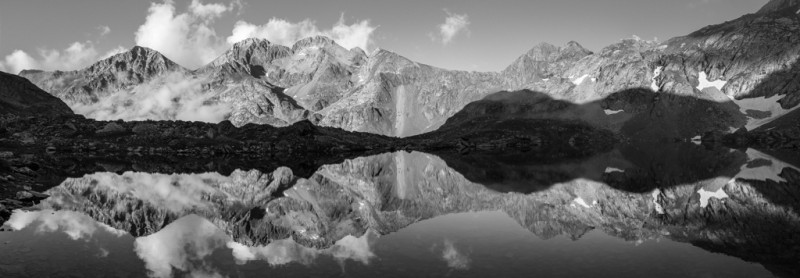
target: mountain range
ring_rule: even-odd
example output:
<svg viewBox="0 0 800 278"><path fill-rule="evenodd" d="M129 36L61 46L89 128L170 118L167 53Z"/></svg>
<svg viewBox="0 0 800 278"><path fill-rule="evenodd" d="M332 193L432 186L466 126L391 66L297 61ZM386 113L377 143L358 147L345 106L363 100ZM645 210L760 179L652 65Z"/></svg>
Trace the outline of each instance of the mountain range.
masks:
<svg viewBox="0 0 800 278"><path fill-rule="evenodd" d="M526 100L524 105L516 101L500 101L496 95L485 110L498 105L514 112L517 117L574 120L630 137L657 137L690 138L710 131L730 132L743 128L753 130L782 117L796 118L799 113L792 113L800 104L800 17L798 0L772 0L757 12L659 43L636 38L623 40L594 53L574 41L560 47L542 42L499 72L471 72L442 69L412 61L383 48L367 54L361 49L346 49L327 37L312 37L300 40L290 48L261 39L244 39L209 64L194 70L186 69L154 50L138 46L81 70L50 72L26 69L19 74L63 101L77 113L100 120L195 120L215 122L230 120L236 127L251 123L285 126L305 119L317 125L398 137L413 136L437 130L450 118L469 104L501 91L519 92L507 95ZM529 97L549 101L534 103ZM539 109L526 109L535 104Z"/></svg>

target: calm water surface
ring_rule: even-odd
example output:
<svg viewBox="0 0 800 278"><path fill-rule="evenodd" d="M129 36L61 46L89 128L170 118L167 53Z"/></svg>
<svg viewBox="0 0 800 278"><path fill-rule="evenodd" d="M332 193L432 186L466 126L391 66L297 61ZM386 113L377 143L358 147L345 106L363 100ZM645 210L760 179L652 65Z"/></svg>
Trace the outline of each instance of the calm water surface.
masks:
<svg viewBox="0 0 800 278"><path fill-rule="evenodd" d="M749 150L710 149L688 144L655 148L627 147L586 159L545 163L525 160L525 154L499 156L410 153L402 152L353 159L322 167L310 177L296 177L288 167L268 173L244 169L229 174L124 173L102 172L68 180L44 193L52 196L29 209L16 211L0 236L0 276L10 277L377 277L797 277L800 261L798 210L800 172L791 159L797 156Z"/></svg>

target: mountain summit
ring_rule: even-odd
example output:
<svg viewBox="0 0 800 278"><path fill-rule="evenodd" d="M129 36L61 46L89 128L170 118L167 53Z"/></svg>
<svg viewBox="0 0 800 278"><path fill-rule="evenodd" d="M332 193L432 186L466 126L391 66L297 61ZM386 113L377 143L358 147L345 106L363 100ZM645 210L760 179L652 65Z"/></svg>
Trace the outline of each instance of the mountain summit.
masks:
<svg viewBox="0 0 800 278"><path fill-rule="evenodd" d="M800 0L771 0L756 13L759 14L770 14L774 13L789 14L795 14L800 13Z"/></svg>

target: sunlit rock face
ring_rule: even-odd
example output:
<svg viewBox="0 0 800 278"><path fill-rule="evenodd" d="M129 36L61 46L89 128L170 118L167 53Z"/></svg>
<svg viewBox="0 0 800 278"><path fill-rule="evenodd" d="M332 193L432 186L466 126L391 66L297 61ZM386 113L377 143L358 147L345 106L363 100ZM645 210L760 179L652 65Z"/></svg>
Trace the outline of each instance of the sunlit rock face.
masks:
<svg viewBox="0 0 800 278"><path fill-rule="evenodd" d="M184 69L153 50L137 47L102 61L86 69L69 72L23 71L21 75L64 101L78 113L99 119L140 119L221 121L227 119L238 125L253 123L284 126L307 118L320 125L401 137L416 135L435 130L468 104L499 91L529 90L542 93L554 99L573 103L592 111L601 111L614 120L602 122L598 126L631 136L692 138L707 131L729 131L744 127L755 129L791 112L800 104L796 63L800 52L800 24L793 1L772 1L759 12L659 43L636 38L623 40L593 53L574 41L560 47L544 43L533 48L500 72L469 72L442 69L418 63L386 50L379 50L369 55L359 49L346 49L326 37L312 37L299 41L291 47L277 45L264 40L250 39L238 43L211 63L196 70ZM594 112L576 116L570 111L555 118L576 117L581 121L597 124ZM671 132L659 133L638 131L651 122Z"/></svg>

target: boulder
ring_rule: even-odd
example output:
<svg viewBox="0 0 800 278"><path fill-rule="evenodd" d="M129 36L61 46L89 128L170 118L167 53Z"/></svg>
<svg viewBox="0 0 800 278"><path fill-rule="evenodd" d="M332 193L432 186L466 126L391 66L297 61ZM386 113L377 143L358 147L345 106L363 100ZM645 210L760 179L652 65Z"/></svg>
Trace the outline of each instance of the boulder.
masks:
<svg viewBox="0 0 800 278"><path fill-rule="evenodd" d="M136 125L132 128L132 132L138 135L145 136L149 136L154 135L158 132L158 128L154 124L146 123L141 123Z"/></svg>
<svg viewBox="0 0 800 278"><path fill-rule="evenodd" d="M112 135L116 135L124 133L127 131L125 128L120 125L116 123L112 122L107 124L101 129L96 131L96 134L99 135L105 136Z"/></svg>

